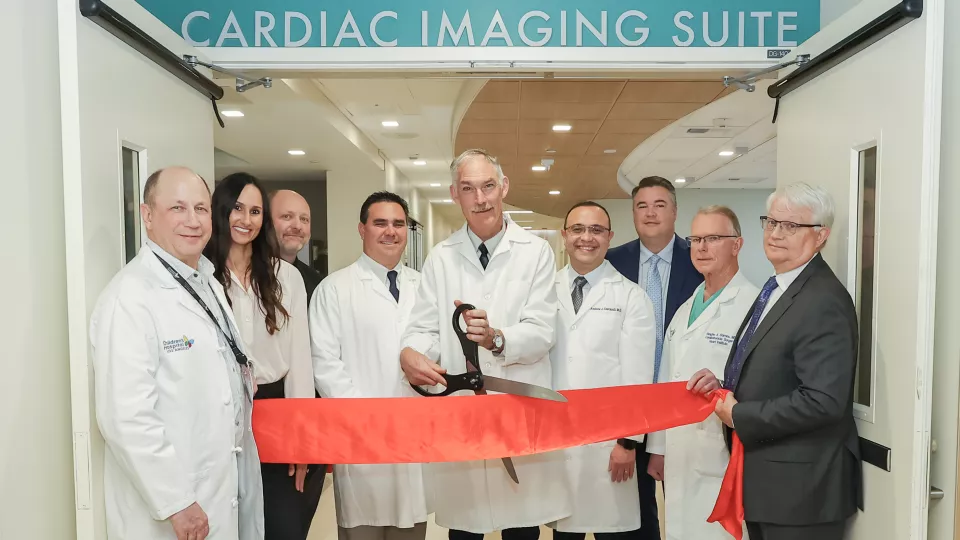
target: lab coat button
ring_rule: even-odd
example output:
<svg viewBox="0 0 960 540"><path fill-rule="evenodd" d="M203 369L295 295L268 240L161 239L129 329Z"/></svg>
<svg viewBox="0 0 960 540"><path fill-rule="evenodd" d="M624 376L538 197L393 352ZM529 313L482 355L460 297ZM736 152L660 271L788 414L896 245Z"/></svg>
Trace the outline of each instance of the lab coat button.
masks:
<svg viewBox="0 0 960 540"><path fill-rule="evenodd" d="M242 452L243 451L242 447L237 446L239 447L233 447L232 451L234 454L238 454Z"/></svg>
<svg viewBox="0 0 960 540"><path fill-rule="evenodd" d="M232 506L233 508L237 508L239 504L239 502L237 498L233 498L231 501Z"/></svg>
<svg viewBox="0 0 960 540"><path fill-rule="evenodd" d="M484 297L485 300L490 300L491 296L490 294L486 294Z"/></svg>
<svg viewBox="0 0 960 540"><path fill-rule="evenodd" d="M571 330L575 330L576 329L576 325L572 325L571 328Z"/></svg>
<svg viewBox="0 0 960 540"><path fill-rule="evenodd" d="M489 362L485 364L485 367L490 368L491 366L491 365Z"/></svg>

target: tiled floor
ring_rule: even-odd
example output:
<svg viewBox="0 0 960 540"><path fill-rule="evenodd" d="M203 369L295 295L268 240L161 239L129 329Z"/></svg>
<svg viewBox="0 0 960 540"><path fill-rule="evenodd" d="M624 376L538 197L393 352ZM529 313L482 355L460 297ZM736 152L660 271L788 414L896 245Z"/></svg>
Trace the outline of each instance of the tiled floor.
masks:
<svg viewBox="0 0 960 540"><path fill-rule="evenodd" d="M332 488L332 476L328 475L324 485L324 491L307 540L337 540L337 534L335 506ZM428 526L426 540L447 540L447 530L434 524L431 514ZM658 487L658 505L661 510L660 514L661 532L663 528L663 511L662 492ZM551 540L550 529L543 527L542 531L541 540ZM487 536L486 540L501 540L498 532ZM587 539L592 540L592 534Z"/></svg>

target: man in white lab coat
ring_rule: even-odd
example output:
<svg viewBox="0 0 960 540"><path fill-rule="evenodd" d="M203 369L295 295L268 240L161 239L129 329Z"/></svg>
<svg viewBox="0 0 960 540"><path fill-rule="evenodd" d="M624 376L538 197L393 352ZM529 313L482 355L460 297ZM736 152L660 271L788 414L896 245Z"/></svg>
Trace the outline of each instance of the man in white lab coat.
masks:
<svg viewBox="0 0 960 540"><path fill-rule="evenodd" d="M570 263L556 274L556 286L559 303L557 343L551 351L554 388L560 390L651 384L653 379L656 338L656 323L652 303L641 287L624 277L605 259L613 234L609 214L600 204L584 201L574 206L566 216L562 233ZM637 443L643 440L641 436L566 449L567 471L574 499L572 515L553 524L555 540L583 540L587 532L602 540L627 539L636 537L641 526L641 516L635 467Z"/></svg>
<svg viewBox="0 0 960 540"><path fill-rule="evenodd" d="M692 263L706 279L678 310L666 333L659 382L687 381L690 391L707 394L720 387L717 374L722 375L734 339L745 317L759 294L759 289L747 280L739 270L738 256L743 243L739 221L734 212L725 206L711 206L699 210L692 223L690 238ZM651 476L664 481L666 534L668 540L727 540L731 537L719 524L706 522L716 502L729 459L721 421L715 414L702 422L649 435L647 447L651 455L649 470Z"/></svg>
<svg viewBox="0 0 960 540"><path fill-rule="evenodd" d="M368 197L361 207L358 230L363 243L363 253L355 263L330 275L318 287L310 305L310 326L316 387L323 398L376 398L417 396L405 382L397 360L401 335L406 324L420 280L420 273L400 263L407 241L408 203L391 192L377 192ZM425 537L427 514L421 464L358 464L334 466L334 491L340 540L421 540Z"/></svg>
<svg viewBox="0 0 960 540"><path fill-rule="evenodd" d="M104 463L104 487L108 539L181 540L262 540L264 536L262 487L259 460L251 428L253 378L231 310L213 273L213 265L201 253L211 234L210 191L202 178L185 168L170 168L151 174L144 186L144 203L140 208L148 240L137 256L119 272L101 294L91 316L90 331L94 369L97 421L106 444Z"/></svg>
<svg viewBox="0 0 960 540"><path fill-rule="evenodd" d="M551 387L549 352L555 341L556 303L554 254L548 243L504 217L502 206L510 186L496 159L482 150L467 150L451 164L451 195L461 208L467 224L434 247L425 261L421 286L402 341L401 364L409 382L418 385L443 384L442 373L460 374L466 371L464 353L451 323L454 309L463 302L477 307L465 313L467 337L479 344L479 358L482 372L498 377ZM437 524L450 529L450 540L479 540L482 534L502 530L503 540L537 540L539 526L571 515L570 493L565 479L563 452L551 453L512 458L520 484L513 483L500 459L493 460L431 464L428 469L435 496L435 519ZM478 407L486 398L476 397Z"/></svg>

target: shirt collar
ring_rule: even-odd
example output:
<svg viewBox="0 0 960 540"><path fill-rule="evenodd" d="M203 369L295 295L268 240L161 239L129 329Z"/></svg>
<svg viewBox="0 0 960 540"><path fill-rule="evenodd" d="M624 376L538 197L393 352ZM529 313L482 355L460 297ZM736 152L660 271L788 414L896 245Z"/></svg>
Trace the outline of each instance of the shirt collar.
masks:
<svg viewBox="0 0 960 540"><path fill-rule="evenodd" d="M187 279L193 279L205 285L207 278L213 275L214 268L212 263L204 256L200 257L197 271L164 250L151 240L147 239L145 245L151 249L155 254L172 267L182 276Z"/></svg>
<svg viewBox="0 0 960 540"><path fill-rule="evenodd" d="M604 261L603 263L593 270L583 276L587 281L587 285L592 288L598 284L601 279L604 272L604 268L608 261ZM581 275L571 267L573 266L568 266L568 277L571 289L573 288L575 279Z"/></svg>
<svg viewBox="0 0 960 540"><path fill-rule="evenodd" d="M812 259L812 258L802 265L792 270L776 275L776 278L779 288L786 291L808 265Z"/></svg>
<svg viewBox="0 0 960 540"><path fill-rule="evenodd" d="M399 274L401 265L399 262L394 268L389 269L374 260L365 253L362 253L360 259L361 263L379 279L383 283L388 283L388 278L387 276L389 271L395 271Z"/></svg>
<svg viewBox="0 0 960 540"><path fill-rule="evenodd" d="M466 226L467 234L476 252L479 251L480 244L482 243L486 246L489 256L492 256L503 237L507 229L508 223L505 219L499 232L495 236L484 242L480 240L478 236L470 229L469 225Z"/></svg>
<svg viewBox="0 0 960 540"><path fill-rule="evenodd" d="M658 257L669 265L672 264L672 259L676 237L676 235L674 235L669 242L660 252L656 254ZM654 253L640 242L640 259L641 265L646 263L646 262Z"/></svg>

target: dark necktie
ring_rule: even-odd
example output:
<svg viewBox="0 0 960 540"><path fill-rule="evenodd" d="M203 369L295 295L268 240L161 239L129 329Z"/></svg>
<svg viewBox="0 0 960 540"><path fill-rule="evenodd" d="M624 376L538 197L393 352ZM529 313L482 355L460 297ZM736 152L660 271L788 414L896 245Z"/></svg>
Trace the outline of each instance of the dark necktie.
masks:
<svg viewBox="0 0 960 540"><path fill-rule="evenodd" d="M778 285L775 277L770 277L762 289L747 327L741 339L737 345L733 359L725 375L724 388L731 390L735 389L740 375L743 364L745 352L753 335L757 328L761 316L773 292Z"/></svg>
<svg viewBox="0 0 960 540"><path fill-rule="evenodd" d="M389 282L389 289L391 293L397 302L399 301L399 290L397 284L397 280L398 272L392 270L387 273L387 275Z"/></svg>
<svg viewBox="0 0 960 540"><path fill-rule="evenodd" d="M487 248L485 244L481 243L478 249L480 254L479 258L481 265L485 270L489 261Z"/></svg>
<svg viewBox="0 0 960 540"><path fill-rule="evenodd" d="M578 313L583 301L583 289L587 282L586 278L582 276L578 276L574 282L574 289L572 292L572 300L575 313Z"/></svg>

